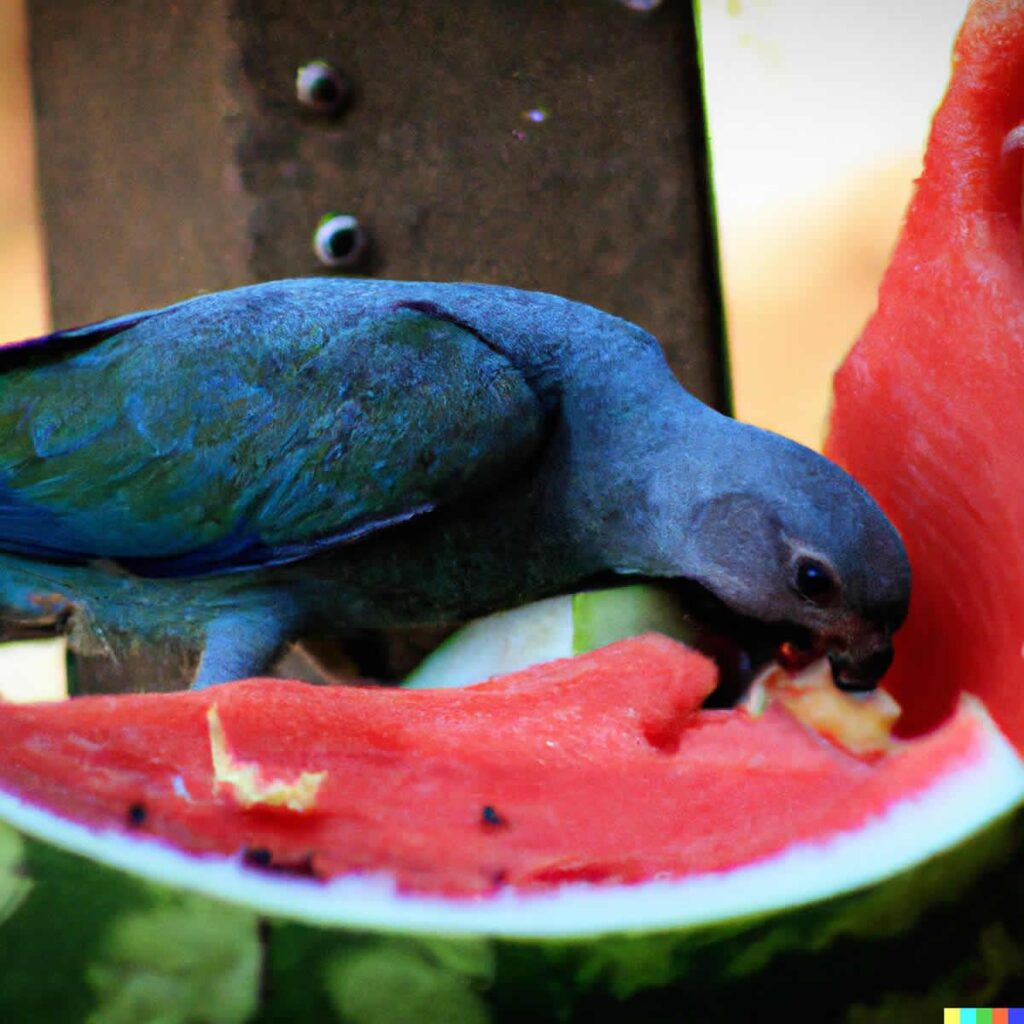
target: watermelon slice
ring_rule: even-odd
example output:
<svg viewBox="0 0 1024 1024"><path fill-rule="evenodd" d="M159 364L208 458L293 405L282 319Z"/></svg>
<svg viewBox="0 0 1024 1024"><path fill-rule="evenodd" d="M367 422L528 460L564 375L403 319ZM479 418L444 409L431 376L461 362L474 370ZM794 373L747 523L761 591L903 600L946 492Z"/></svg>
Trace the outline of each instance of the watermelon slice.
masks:
<svg viewBox="0 0 1024 1024"><path fill-rule="evenodd" d="M629 883L731 870L763 860L792 847L859 829L898 800L912 800L952 771L980 761L1002 764L1001 782L992 782L983 820L1008 809L1024 787L1024 769L978 709L965 706L949 725L926 739L895 749L878 764L846 751L798 723L780 702L756 718L743 711L701 710L700 703L715 684L715 667L699 654L653 633L571 659L557 661L460 691L414 692L256 680L196 693L83 698L68 703L13 706L0 714L1 778L6 792L91 827L159 838L188 853L216 853L325 880L355 873L384 873L401 891L466 896L512 887L524 894L568 882ZM771 814L760 813L770 792Z"/></svg>
<svg viewBox="0 0 1024 1024"><path fill-rule="evenodd" d="M463 689L320 688L276 679L239 682L201 692L77 698L63 703L0 706L0 819L0 904L8 918L0 929L0 1001L32 1019L65 1019L66 1003L94 1008L98 1019L160 1019L172 1009L186 1019L405 1019L423 1008L380 986L414 986L440 1020L485 1019L494 1008L516 1020L519 977L560 992L537 1020L586 1012L587 1000L686 982L692 998L709 978L756 978L786 950L813 949L847 934L877 936L908 927L925 905L957 895L1010 850L1018 825L1007 816L1024 794L1024 765L978 704L967 700L940 731L870 756L851 752L794 717L782 698L757 713L700 708L716 679L712 663L666 637L650 634ZM62 984L23 988L38 956L38 936L57 912L69 935L61 939Z"/></svg>
<svg viewBox="0 0 1024 1024"><path fill-rule="evenodd" d="M1024 743L1024 406L1024 245L1021 222L1022 176L1021 126L1024 121L1024 6L1010 2L976 2L956 47L956 69L945 101L935 118L922 175L901 237L881 287L878 308L836 378L831 434L826 451L870 490L904 535L912 565L914 589L910 616L899 637L896 661L886 681L907 711L902 730L911 734L934 726L950 713L962 688L983 692L988 707L1020 748Z"/></svg>
<svg viewBox="0 0 1024 1024"><path fill-rule="evenodd" d="M794 1014L830 1021L931 1021L944 1006L1019 1002L1024 952L1024 884L1013 860L1024 826L1023 706L1019 694L1024 578L1017 538L1021 453L1014 403L1021 276L1020 163L1014 131L1024 116L1024 7L987 1L971 8L950 93L937 120L925 173L872 323L839 377L830 450L874 490L907 537L918 588L893 678L907 737L869 750L849 750L847 729L799 685L769 687L767 706L701 710L713 676L706 661L669 640L643 637L460 690L320 690L289 682L240 682L203 693L83 698L50 706L0 706L0 1006L15 1021L443 1021L761 1019Z"/></svg>

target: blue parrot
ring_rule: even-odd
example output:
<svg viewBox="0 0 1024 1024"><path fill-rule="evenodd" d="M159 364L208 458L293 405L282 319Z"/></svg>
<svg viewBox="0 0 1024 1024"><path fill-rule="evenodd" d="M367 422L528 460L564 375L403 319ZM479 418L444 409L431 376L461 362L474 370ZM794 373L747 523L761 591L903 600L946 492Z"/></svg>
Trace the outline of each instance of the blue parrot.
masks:
<svg viewBox="0 0 1024 1024"><path fill-rule="evenodd" d="M699 616L758 629L771 643L831 657L837 682L848 689L872 688L892 659L892 635L906 615L911 575L902 541L873 500L847 473L808 448L714 412L682 389L653 336L629 322L558 296L487 285L300 278L240 288L8 345L0 352L0 615L11 637L27 630L63 630L79 653L110 652L125 634L140 644L180 643L198 651L195 687L264 673L284 646L300 638L452 623L615 576L672 581Z"/></svg>

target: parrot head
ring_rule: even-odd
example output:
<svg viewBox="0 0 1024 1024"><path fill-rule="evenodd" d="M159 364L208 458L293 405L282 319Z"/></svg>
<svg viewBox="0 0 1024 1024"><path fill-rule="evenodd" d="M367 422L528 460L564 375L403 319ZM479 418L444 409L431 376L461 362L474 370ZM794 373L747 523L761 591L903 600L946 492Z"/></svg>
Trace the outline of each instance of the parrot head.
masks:
<svg viewBox="0 0 1024 1024"><path fill-rule="evenodd" d="M616 532L620 545L614 571L661 581L676 589L707 640L706 650L719 661L723 692L743 687L760 665L771 658L796 669L828 656L837 686L850 692L874 689L893 659L893 635L906 618L910 597L910 566L901 537L871 496L845 471L821 455L786 438L707 411L698 431L691 431L687 472L666 471L678 457L663 449L632 478L634 499L628 524Z"/></svg>
<svg viewBox="0 0 1024 1024"><path fill-rule="evenodd" d="M827 654L837 686L848 691L873 690L893 660L893 635L906 618L910 596L910 565L899 533L864 489L839 467L810 450L775 435L758 430L749 438L761 469L733 480L722 480L720 489L698 502L689 523L689 577L735 615L758 623L764 635L772 636L777 659L796 668Z"/></svg>

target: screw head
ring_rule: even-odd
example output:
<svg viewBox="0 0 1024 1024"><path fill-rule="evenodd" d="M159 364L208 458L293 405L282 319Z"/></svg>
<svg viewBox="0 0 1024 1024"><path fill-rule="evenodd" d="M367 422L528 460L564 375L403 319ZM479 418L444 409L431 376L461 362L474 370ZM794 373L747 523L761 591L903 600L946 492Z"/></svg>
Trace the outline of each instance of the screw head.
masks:
<svg viewBox="0 0 1024 1024"><path fill-rule="evenodd" d="M318 259L323 265L336 269L349 269L357 265L366 253L368 245L368 237L356 218L350 214L330 213L320 219L313 238L313 248Z"/></svg>
<svg viewBox="0 0 1024 1024"><path fill-rule="evenodd" d="M307 109L322 115L330 115L338 113L347 103L351 96L351 83L326 61L316 60L300 66L296 74L296 94L299 104Z"/></svg>

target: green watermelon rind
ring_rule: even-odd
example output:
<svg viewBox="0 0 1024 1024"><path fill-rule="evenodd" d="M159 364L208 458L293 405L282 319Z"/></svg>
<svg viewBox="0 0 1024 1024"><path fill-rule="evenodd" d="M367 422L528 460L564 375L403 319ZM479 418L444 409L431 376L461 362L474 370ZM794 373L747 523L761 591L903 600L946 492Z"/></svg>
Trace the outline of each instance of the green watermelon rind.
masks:
<svg viewBox="0 0 1024 1024"><path fill-rule="evenodd" d="M405 679L404 686L415 689L464 686L523 669L535 664L584 653L619 640L653 630L685 643L693 643L695 626L668 589L652 584L629 584L620 586L553 597L489 615L466 624L444 641Z"/></svg>
<svg viewBox="0 0 1024 1024"><path fill-rule="evenodd" d="M934 1000L938 978L960 997L1003 982L1024 961L1024 936L1012 931L1024 902L1012 875L1000 870L1021 838L1024 822L1014 811L1024 795L1024 764L986 718L986 750L968 763L956 765L916 800L904 800L861 829L815 848L803 846L749 868L697 880L655 881L635 886L564 885L556 894L456 901L396 894L383 878L344 878L329 884L259 872L230 859L187 856L155 840L92 831L0 793L0 1005L18 1010L11 1019L121 1021L336 1019L368 1024L407 1020L580 1019L625 999L662 1017L680 997L689 1006L741 1006L784 998L787 981L806 994L825 976L819 998L838 1000L844 970L855 984L858 963L870 960L873 993L846 991L831 1019L855 1019L859 1003L870 1007L864 1020L885 1019L882 1010L913 1021L913 999ZM877 990L878 972L888 965L894 991ZM927 965L921 995L903 989Z"/></svg>

